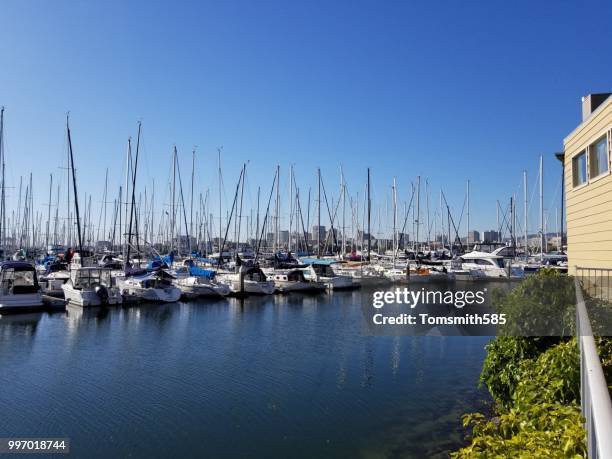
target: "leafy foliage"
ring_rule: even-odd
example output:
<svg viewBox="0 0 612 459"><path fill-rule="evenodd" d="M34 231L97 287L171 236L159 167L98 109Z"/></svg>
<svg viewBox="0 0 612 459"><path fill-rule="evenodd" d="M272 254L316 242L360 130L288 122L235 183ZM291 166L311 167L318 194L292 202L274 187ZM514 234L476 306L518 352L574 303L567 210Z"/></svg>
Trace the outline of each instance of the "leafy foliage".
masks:
<svg viewBox="0 0 612 459"><path fill-rule="evenodd" d="M472 443L450 456L455 459L480 458L547 458L586 458L585 440L585 432L582 426L582 419L579 408L575 405L568 406L557 403L540 403L527 410L513 410L489 421L480 413L465 415L463 419L464 426L472 426Z"/></svg>
<svg viewBox="0 0 612 459"><path fill-rule="evenodd" d="M556 270L548 269L543 269L537 274L526 278L510 292L495 290L493 294L494 302L497 306L498 312L506 314L507 324L500 329L500 334L507 336L572 336L575 329L575 291L573 278L559 274Z"/></svg>
<svg viewBox="0 0 612 459"><path fill-rule="evenodd" d="M486 385L494 400L498 416L490 419L479 413L464 415L464 426L471 427L471 444L450 455L455 459L512 457L521 458L586 458L585 433L578 403L580 378L579 357L576 340L565 337L574 331L575 292L572 280L553 271L542 270L542 272L525 280L510 293L497 293L498 309L510 318L503 335L496 338L486 346L487 353L481 375L481 382ZM612 374L612 341L599 338L598 342L604 364L607 360ZM555 331L547 336L516 336L522 333L542 330Z"/></svg>
<svg viewBox="0 0 612 459"><path fill-rule="evenodd" d="M513 406L518 409L527 410L535 404L559 402L565 404L578 404L580 397L580 376L579 357L576 340L573 339L567 342L561 343L547 350L536 359L528 359L523 361L520 366L518 378L513 395Z"/></svg>
<svg viewBox="0 0 612 459"><path fill-rule="evenodd" d="M509 408L513 401L512 396L519 380L521 363L527 359L534 359L554 343L550 338L503 337L496 338L486 346L487 354L484 361L480 381L486 385L498 408L503 409Z"/></svg>

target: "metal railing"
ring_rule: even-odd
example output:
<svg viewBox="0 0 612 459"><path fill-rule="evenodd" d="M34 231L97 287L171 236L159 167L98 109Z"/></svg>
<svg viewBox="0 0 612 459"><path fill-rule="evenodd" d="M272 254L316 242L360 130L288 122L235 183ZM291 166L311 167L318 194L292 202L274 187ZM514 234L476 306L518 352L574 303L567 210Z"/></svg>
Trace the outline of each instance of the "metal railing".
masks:
<svg viewBox="0 0 612 459"><path fill-rule="evenodd" d="M582 413L585 419L585 427L587 434L587 452L589 458L612 458L612 403L598 353L584 299L581 283L576 275L575 282L577 304L576 309L576 333L580 353L581 395L581 405Z"/></svg>
<svg viewBox="0 0 612 459"><path fill-rule="evenodd" d="M576 266L576 275L579 279L583 289L589 296L607 301L612 303L612 268L597 268Z"/></svg>

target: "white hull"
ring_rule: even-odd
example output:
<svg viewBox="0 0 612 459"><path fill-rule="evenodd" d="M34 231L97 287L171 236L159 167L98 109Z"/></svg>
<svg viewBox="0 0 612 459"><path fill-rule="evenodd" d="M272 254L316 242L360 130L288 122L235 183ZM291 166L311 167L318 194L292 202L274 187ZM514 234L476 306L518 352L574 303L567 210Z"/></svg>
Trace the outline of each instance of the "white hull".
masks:
<svg viewBox="0 0 612 459"><path fill-rule="evenodd" d="M309 291L313 292L316 291L323 291L326 289L326 285L322 283L318 282L302 281L281 281L275 280L274 282L277 290L280 292Z"/></svg>
<svg viewBox="0 0 612 459"><path fill-rule="evenodd" d="M179 279L174 282L175 286L180 289L183 296L190 299L201 297L223 297L229 295L231 292L230 288L226 284L206 281L193 277L186 277L188 278Z"/></svg>
<svg viewBox="0 0 612 459"><path fill-rule="evenodd" d="M161 288L151 287L148 288L142 287L137 283L133 283L128 280L118 280L118 285L124 300L131 302L137 301L150 302L175 302L179 300L181 296L181 290L174 286L165 287Z"/></svg>
<svg viewBox="0 0 612 459"><path fill-rule="evenodd" d="M326 288L332 290L350 289L355 288L359 286L359 284L355 283L352 278L348 276L326 277L320 276L317 281L325 284Z"/></svg>
<svg viewBox="0 0 612 459"><path fill-rule="evenodd" d="M275 286L274 282L268 281L259 281L261 282L246 280L244 282L244 289L242 292L243 293L258 295L272 295L275 291ZM233 293L241 293L240 280L233 280L230 284L230 288Z"/></svg>
<svg viewBox="0 0 612 459"><path fill-rule="evenodd" d="M43 307L42 295L39 293L27 293L23 294L10 294L0 295L0 310L21 309Z"/></svg>
<svg viewBox="0 0 612 459"><path fill-rule="evenodd" d="M62 286L64 297L71 304L83 307L92 307L108 305L115 305L122 304L123 299L118 288L107 288L108 296L108 301L103 301L94 289L86 288L88 289L76 289L68 282Z"/></svg>

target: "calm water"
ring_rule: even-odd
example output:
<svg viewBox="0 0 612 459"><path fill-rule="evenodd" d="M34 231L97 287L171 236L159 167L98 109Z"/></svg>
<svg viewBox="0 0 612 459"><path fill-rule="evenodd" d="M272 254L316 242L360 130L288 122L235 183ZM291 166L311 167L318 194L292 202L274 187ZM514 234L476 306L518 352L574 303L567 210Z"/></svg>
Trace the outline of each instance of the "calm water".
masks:
<svg viewBox="0 0 612 459"><path fill-rule="evenodd" d="M486 395L476 387L487 337L364 337L361 301L371 302L370 292L357 291L313 296L291 295L260 298L152 305L96 311L70 308L66 313L16 315L0 317L0 437L23 436L70 437L72 456L91 457L364 457L431 457L462 445L460 414L480 407Z"/></svg>

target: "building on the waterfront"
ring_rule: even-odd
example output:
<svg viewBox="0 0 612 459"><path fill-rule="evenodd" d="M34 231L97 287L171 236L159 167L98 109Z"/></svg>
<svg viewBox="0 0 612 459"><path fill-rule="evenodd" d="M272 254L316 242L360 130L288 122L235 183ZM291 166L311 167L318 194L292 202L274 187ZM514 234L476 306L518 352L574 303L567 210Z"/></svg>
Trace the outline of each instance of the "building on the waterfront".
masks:
<svg viewBox="0 0 612 459"><path fill-rule="evenodd" d="M326 226L323 225L321 226L314 225L312 228L312 234L311 236L314 241L318 240L317 239L317 234L319 234L319 237L322 242L324 242L326 238Z"/></svg>
<svg viewBox="0 0 612 459"><path fill-rule="evenodd" d="M480 242L480 235L479 231L473 230L472 230L468 232L467 237L467 242L470 243Z"/></svg>
<svg viewBox="0 0 612 459"><path fill-rule="evenodd" d="M589 95L582 98L582 121L564 140L564 153L558 156L563 162L567 231L567 247L569 272L574 274L576 266L598 268L612 268L612 180L610 158L612 138L612 100L611 93Z"/></svg>
<svg viewBox="0 0 612 459"><path fill-rule="evenodd" d="M482 242L488 243L493 242L498 242L500 239L500 235L498 231L494 230L489 230L491 231L484 231L483 234L483 238Z"/></svg>

